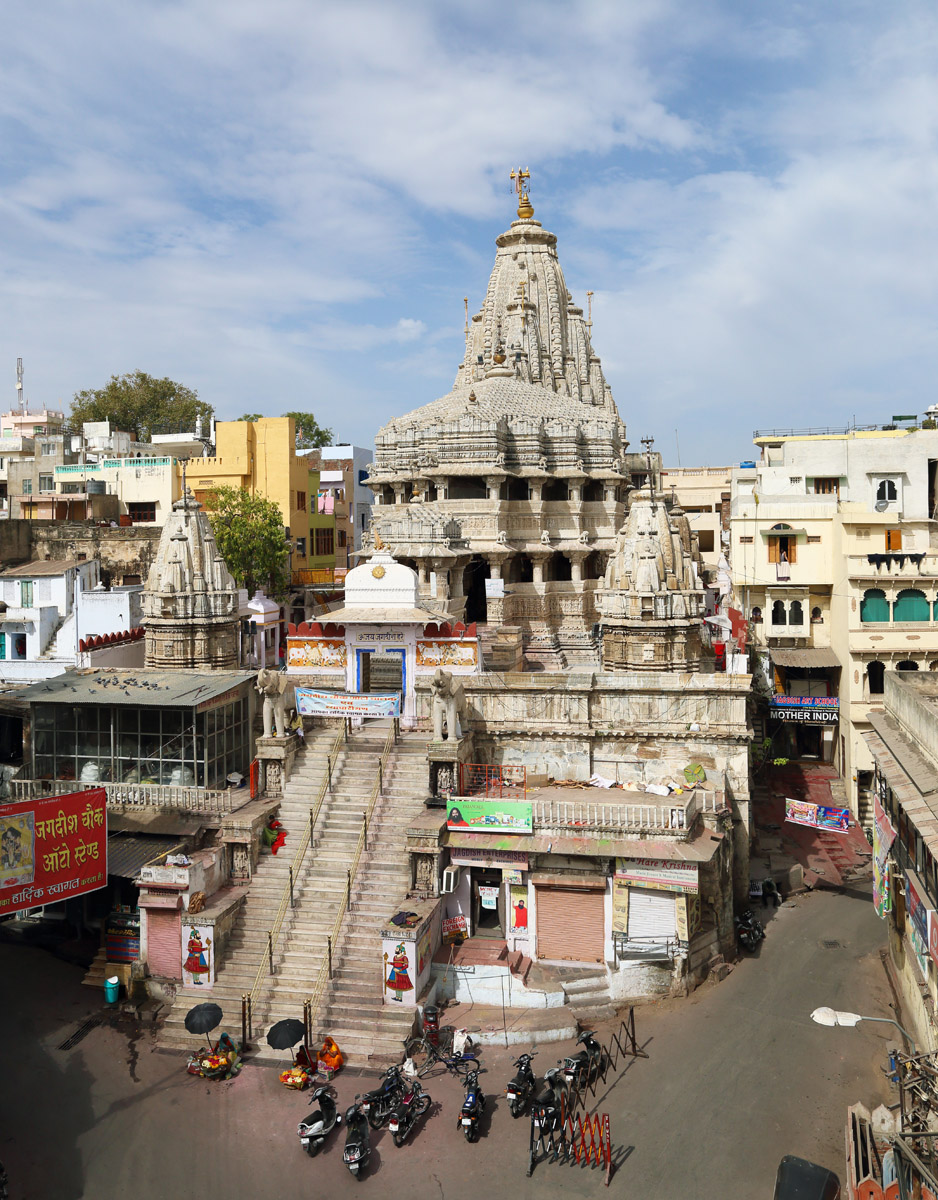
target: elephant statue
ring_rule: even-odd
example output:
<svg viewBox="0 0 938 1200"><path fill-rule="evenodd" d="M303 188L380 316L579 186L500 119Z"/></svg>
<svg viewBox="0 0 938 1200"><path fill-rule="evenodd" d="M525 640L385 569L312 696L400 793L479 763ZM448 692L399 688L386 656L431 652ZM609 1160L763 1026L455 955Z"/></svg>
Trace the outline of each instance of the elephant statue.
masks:
<svg viewBox="0 0 938 1200"><path fill-rule="evenodd" d="M461 736L462 730L461 722L465 722L468 711L463 685L455 681L451 672L445 672L439 667L433 675L430 686L432 700L433 738L436 742L444 740L443 727L445 719L448 740L456 740Z"/></svg>
<svg viewBox="0 0 938 1200"><path fill-rule="evenodd" d="M257 674L256 690L263 696L263 737L268 738L274 736L274 724L276 724L276 736L283 737L287 735L288 727L287 712L295 708L295 688L289 682L286 674L273 669L263 668Z"/></svg>

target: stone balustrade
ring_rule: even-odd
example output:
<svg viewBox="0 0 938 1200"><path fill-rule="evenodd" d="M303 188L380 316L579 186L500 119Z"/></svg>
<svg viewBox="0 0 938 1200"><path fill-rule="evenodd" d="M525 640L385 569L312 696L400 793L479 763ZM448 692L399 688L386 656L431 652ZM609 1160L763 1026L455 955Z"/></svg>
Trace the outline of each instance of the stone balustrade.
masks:
<svg viewBox="0 0 938 1200"><path fill-rule="evenodd" d="M62 795L94 788L104 788L108 806L116 808L169 808L202 813L229 813L250 799L248 789L207 789L189 786L102 782L98 783L83 783L70 780L38 780L15 778L10 781L10 800L17 801L46 796Z"/></svg>

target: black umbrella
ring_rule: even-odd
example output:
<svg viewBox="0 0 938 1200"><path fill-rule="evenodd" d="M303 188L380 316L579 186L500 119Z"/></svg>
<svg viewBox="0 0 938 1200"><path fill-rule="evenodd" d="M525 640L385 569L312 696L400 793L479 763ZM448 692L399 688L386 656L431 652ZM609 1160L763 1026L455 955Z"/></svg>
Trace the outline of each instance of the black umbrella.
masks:
<svg viewBox="0 0 938 1200"><path fill-rule="evenodd" d="M185 1018L185 1027L189 1032L199 1035L206 1034L217 1027L223 1019L223 1012L220 1006L211 1002L205 1002L197 1005L188 1012Z"/></svg>
<svg viewBox="0 0 938 1200"><path fill-rule="evenodd" d="M267 1035L267 1042L273 1049L290 1049L305 1038L305 1027L302 1021L294 1019L284 1019L272 1026Z"/></svg>

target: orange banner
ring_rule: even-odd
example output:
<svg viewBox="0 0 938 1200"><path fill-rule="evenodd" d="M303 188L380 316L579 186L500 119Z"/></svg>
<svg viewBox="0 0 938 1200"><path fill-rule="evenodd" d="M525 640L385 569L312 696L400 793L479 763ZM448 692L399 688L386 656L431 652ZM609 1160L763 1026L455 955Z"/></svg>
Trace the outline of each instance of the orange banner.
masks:
<svg viewBox="0 0 938 1200"><path fill-rule="evenodd" d="M31 908L76 896L105 887L107 879L107 811L105 789L96 788L79 792L0 805L0 913Z"/></svg>

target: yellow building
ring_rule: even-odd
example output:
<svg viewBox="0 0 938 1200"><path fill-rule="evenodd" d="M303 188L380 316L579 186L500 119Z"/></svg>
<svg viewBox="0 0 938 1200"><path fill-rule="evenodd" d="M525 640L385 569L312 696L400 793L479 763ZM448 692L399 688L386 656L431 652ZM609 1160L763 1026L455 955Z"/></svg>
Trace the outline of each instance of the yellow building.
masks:
<svg viewBox="0 0 938 1200"><path fill-rule="evenodd" d="M201 503L214 488L228 486L266 497L279 507L292 544L291 569L295 579L300 572L334 569L334 518L331 518L332 538L315 534L325 519L316 512L316 499L319 488L319 463L315 455L300 456L296 455L295 424L292 417L261 418L257 422L233 421L216 423L215 457L192 459L186 464L187 484ZM178 463L177 470L181 476L184 464Z"/></svg>

